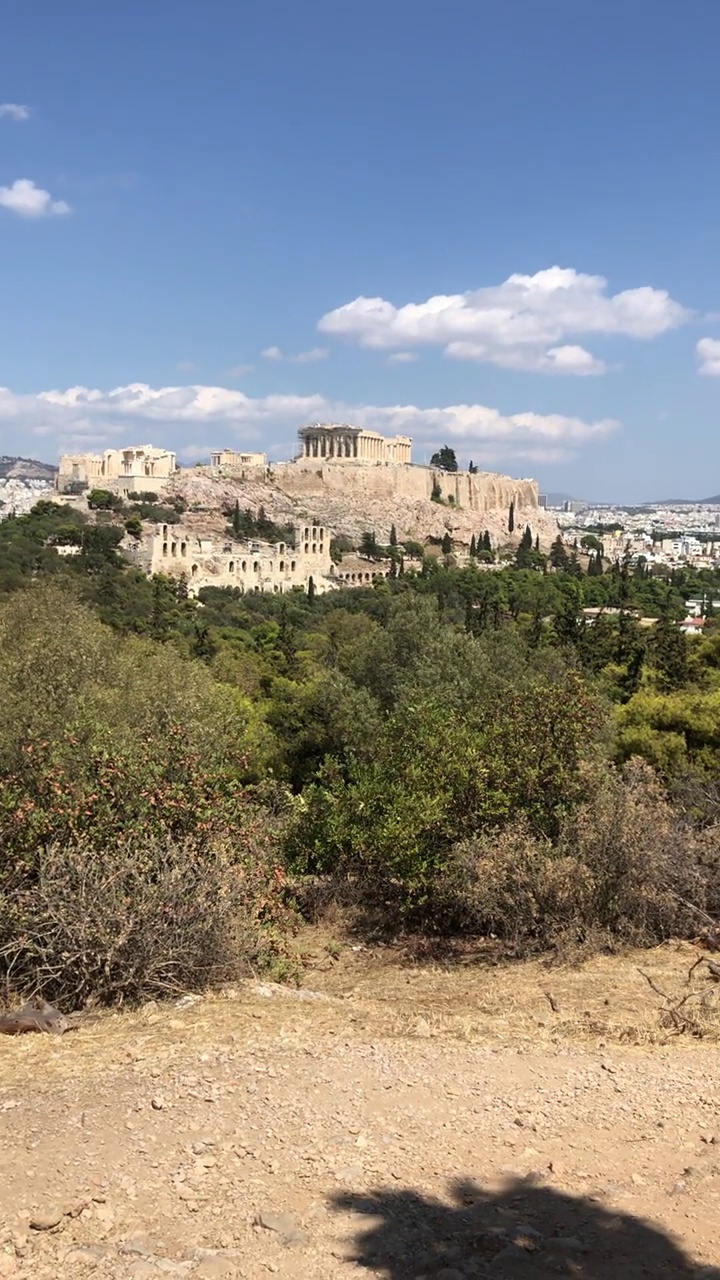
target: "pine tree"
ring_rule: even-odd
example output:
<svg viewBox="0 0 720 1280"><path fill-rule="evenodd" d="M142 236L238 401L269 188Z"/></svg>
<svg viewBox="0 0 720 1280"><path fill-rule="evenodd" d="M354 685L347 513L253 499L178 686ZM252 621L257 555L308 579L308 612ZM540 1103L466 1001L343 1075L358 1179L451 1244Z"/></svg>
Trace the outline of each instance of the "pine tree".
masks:
<svg viewBox="0 0 720 1280"><path fill-rule="evenodd" d="M559 533L551 547L549 558L551 566L557 570L566 570L569 563L569 557L563 541L562 537Z"/></svg>
<svg viewBox="0 0 720 1280"><path fill-rule="evenodd" d="M658 681L663 691L667 692L680 688L688 681L688 643L687 636L681 632L672 615L671 608L667 605L652 631L652 651L653 661L658 677Z"/></svg>
<svg viewBox="0 0 720 1280"><path fill-rule="evenodd" d="M515 505L513 500L510 505L508 519L508 532L513 533L515 526Z"/></svg>

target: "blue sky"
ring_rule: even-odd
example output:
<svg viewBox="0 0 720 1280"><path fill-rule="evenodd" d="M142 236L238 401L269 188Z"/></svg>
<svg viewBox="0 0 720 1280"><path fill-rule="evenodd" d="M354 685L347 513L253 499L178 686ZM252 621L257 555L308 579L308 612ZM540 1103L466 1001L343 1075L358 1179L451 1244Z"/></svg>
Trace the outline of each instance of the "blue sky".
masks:
<svg viewBox="0 0 720 1280"><path fill-rule="evenodd" d="M720 170L718 158L720 7L716 0L543 0L365 1L362 6L307 1L135 0L100 5L95 0L11 0L5 11L0 63L0 449L53 459L59 452L142 442L171 445L188 461L216 446L246 444L286 457L302 422L335 417L414 435L417 462L445 442L489 469L539 477L542 486L602 500L705 495L720 491Z"/></svg>

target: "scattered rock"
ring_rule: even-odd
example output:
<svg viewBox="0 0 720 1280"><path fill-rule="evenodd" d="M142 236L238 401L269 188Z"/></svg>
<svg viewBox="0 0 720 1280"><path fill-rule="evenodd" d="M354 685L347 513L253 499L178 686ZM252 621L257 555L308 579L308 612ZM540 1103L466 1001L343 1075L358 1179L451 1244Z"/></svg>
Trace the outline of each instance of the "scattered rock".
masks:
<svg viewBox="0 0 720 1280"><path fill-rule="evenodd" d="M588 1252L587 1246L577 1237L572 1236L570 1237L552 1237L545 1240L545 1247L549 1249L554 1249L560 1252L567 1253L573 1252L580 1253Z"/></svg>
<svg viewBox="0 0 720 1280"><path fill-rule="evenodd" d="M62 1222L64 1216L62 1210L57 1209L36 1212L31 1218L29 1225L31 1229L39 1232L52 1230Z"/></svg>
<svg viewBox="0 0 720 1280"><path fill-rule="evenodd" d="M205 1280L224 1280L224 1278L237 1276L237 1270L233 1263L228 1259L220 1257L204 1258L194 1269L192 1273L192 1277L201 1277Z"/></svg>

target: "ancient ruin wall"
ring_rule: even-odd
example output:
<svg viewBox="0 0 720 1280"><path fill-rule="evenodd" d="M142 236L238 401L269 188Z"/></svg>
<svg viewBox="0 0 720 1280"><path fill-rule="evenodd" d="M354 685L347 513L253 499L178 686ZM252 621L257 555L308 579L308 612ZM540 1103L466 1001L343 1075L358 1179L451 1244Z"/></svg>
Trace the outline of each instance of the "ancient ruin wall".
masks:
<svg viewBox="0 0 720 1280"><path fill-rule="evenodd" d="M495 473L452 473L414 465L338 465L331 462L312 468L300 468L291 463L276 464L272 469L272 478L284 492L297 497L319 497L328 492L385 499L431 500L434 485L438 484L442 499L466 510L481 513L507 511L514 502L518 519L529 519L538 513L538 485L533 479L518 479Z"/></svg>

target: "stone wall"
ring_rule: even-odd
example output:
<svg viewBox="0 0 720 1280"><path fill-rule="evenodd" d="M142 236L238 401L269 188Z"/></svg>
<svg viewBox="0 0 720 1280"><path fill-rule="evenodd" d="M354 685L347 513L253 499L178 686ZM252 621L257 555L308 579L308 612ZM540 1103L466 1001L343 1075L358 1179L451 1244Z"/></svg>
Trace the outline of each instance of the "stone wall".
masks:
<svg viewBox="0 0 720 1280"><path fill-rule="evenodd" d="M473 474L466 472L452 473L437 469L413 465L369 465L346 468L327 464L301 468L292 463L280 463L271 468L271 477L285 493L299 497L321 496L329 492L347 493L353 496L366 495L370 498L428 501L432 499L434 486L438 485L441 498L457 507L480 514L502 511L507 514L512 501L518 515L533 516L540 511L537 482L530 479L517 479L499 474L484 472Z"/></svg>
<svg viewBox="0 0 720 1280"><path fill-rule="evenodd" d="M294 547L284 543L273 544L256 540L237 541L208 535L191 527L178 524L156 524L145 530L140 539L125 538L122 548L125 558L148 574L160 573L173 578L185 578L191 595L208 586L237 587L246 592L284 593L298 587L307 590L310 578L319 594L334 587L334 567L329 553L330 531L320 526L309 523L296 526Z"/></svg>

